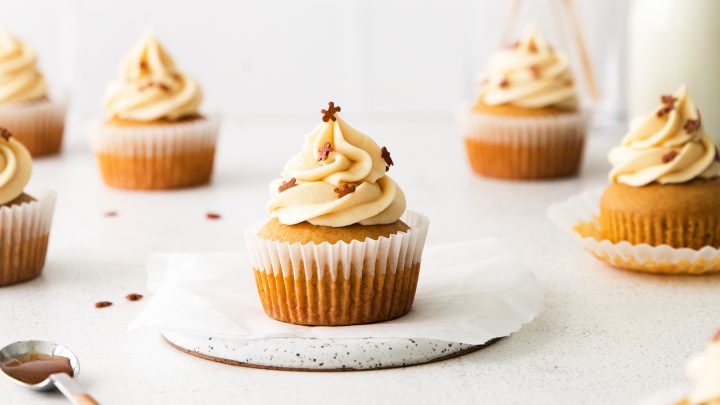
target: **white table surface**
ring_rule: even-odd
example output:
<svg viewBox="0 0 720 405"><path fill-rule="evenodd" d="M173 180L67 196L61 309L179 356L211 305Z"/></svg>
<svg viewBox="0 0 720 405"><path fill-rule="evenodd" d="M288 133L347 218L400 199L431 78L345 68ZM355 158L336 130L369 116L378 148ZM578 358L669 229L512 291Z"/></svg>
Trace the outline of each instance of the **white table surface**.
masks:
<svg viewBox="0 0 720 405"><path fill-rule="evenodd" d="M70 142L61 156L37 161L29 189L54 189L59 194L45 271L39 279L0 290L0 344L27 339L50 339L67 346L79 356L82 365L79 381L104 404L285 403L469 403L616 404L635 403L645 395L683 383L684 360L692 353L701 349L720 323L719 277L661 277L617 271L599 262L551 224L544 214L547 206L581 190L603 185L608 167L605 151L621 138L623 127L593 132L581 178L543 182L499 182L472 176L452 121L403 125L361 122L345 116L353 124L389 148L397 165L390 172L407 193L409 206L431 217L429 244L499 235L537 275L546 289L546 311L519 332L489 348L467 356L430 365L383 371L336 373L307 373L268 371L229 366L199 359L174 350L155 333L125 334L126 327L147 301L128 302L123 297L130 292L145 293L145 257L156 251L243 251L242 227L263 216L268 182L279 173L285 161L296 151L315 122L268 125L225 125L213 185L185 191L153 193L116 191L103 186L93 159L85 142ZM63 403L62 395L29 392L4 380L0 381L0 403L7 404ZM209 221L204 217L207 210L222 213L221 221ZM94 309L95 301L113 300L112 308ZM108 210L118 211L117 218L103 217Z"/></svg>

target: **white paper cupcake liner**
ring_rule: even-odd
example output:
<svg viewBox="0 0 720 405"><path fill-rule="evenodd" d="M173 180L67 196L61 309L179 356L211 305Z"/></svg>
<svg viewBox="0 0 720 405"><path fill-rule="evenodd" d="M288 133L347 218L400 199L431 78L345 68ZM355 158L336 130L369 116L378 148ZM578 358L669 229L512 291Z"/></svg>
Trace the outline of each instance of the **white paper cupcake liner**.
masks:
<svg viewBox="0 0 720 405"><path fill-rule="evenodd" d="M590 237L583 237L574 230L581 223L595 224L599 214L600 200L605 188L600 188L595 190L586 191L563 202L554 204L547 211L548 217L561 229L580 242L584 248L603 261L615 267L624 269L655 273L674 274L700 274L720 271L720 249L708 246L698 250L686 248L675 248L667 245L653 246L646 244L635 245L625 241L614 243L608 240L600 240Z"/></svg>
<svg viewBox="0 0 720 405"><path fill-rule="evenodd" d="M56 198L55 193L49 192L34 201L24 203L17 205L0 207L0 285L10 284L33 278L41 272L44 263L47 246L47 238L50 231Z"/></svg>
<svg viewBox="0 0 720 405"><path fill-rule="evenodd" d="M401 219L411 228L406 232L402 232L386 237L361 241L355 240L349 243L341 241L331 244L327 242L318 244L312 243L295 243L271 241L260 238L257 233L265 222L259 222L245 230L245 237L249 254L254 267L269 274L297 277L300 269L304 269L306 279L313 277L313 268L317 269L317 276L320 280L326 271L330 272L332 279L336 279L341 274L346 280L351 276L351 269L373 275L399 272L420 262L429 226L428 218L416 212L407 211Z"/></svg>
<svg viewBox="0 0 720 405"><path fill-rule="evenodd" d="M559 142L566 142L570 140L581 141L585 139L590 115L587 111L583 111L575 113L566 113L548 116L506 116L490 115L472 111L471 107L463 106L458 113L459 126L463 137L489 143L521 145L536 145L540 144L555 145Z"/></svg>
<svg viewBox="0 0 720 405"><path fill-rule="evenodd" d="M216 144L220 125L220 117L213 115L209 115L203 118L184 122L158 125L130 125L126 126L114 125L108 125L102 121L97 120L90 123L87 128L93 150L97 153L106 153L114 155L133 157L149 157L166 156L214 149Z"/></svg>
<svg viewBox="0 0 720 405"><path fill-rule="evenodd" d="M0 105L0 126L9 130L15 138L26 146L33 156L40 156L58 152L61 146L67 109L67 97L61 93L46 100L24 103Z"/></svg>

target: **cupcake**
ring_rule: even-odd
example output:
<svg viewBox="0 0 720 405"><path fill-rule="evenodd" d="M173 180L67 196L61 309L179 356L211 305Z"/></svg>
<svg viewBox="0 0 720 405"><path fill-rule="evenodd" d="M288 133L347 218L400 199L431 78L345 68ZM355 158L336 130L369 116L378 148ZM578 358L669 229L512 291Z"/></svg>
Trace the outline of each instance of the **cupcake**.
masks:
<svg viewBox="0 0 720 405"><path fill-rule="evenodd" d="M49 233L55 201L55 196L51 193L42 198L37 199L23 192L30 177L32 164L30 152L4 128L0 128L0 287L21 282L37 277L41 272L45 262Z"/></svg>
<svg viewBox="0 0 720 405"><path fill-rule="evenodd" d="M683 85L675 94L662 96L660 105L646 116L633 120L629 133L624 138L621 145L610 151L609 158L612 168L609 177L611 184L603 194L600 205L599 225L603 238L616 243L626 241L634 245L647 244L651 246L668 245L675 248L701 249L706 246L720 248L720 158L717 146L704 127L699 110L694 105Z"/></svg>
<svg viewBox="0 0 720 405"><path fill-rule="evenodd" d="M42 73L38 70L36 54L26 44L13 36L4 29L0 27L0 122L2 126L13 133L14 137L22 143L28 149L32 156L40 156L58 153L61 147L64 130L64 123L66 111L66 103L62 100L51 98L48 94L47 85Z"/></svg>
<svg viewBox="0 0 720 405"><path fill-rule="evenodd" d="M707 346L704 352L697 354L690 359L688 363L686 373L692 384L692 388L688 396L676 405L720 405L720 330L714 338Z"/></svg>
<svg viewBox="0 0 720 405"><path fill-rule="evenodd" d="M103 179L108 186L126 189L145 190L171 189L201 185L209 182L212 174L219 124L217 118L204 116L198 112L203 97L198 81L177 70L173 60L151 32L147 32L124 59L120 71L120 77L108 85L103 105L108 117L105 121L90 123L89 130L92 143Z"/></svg>
<svg viewBox="0 0 720 405"><path fill-rule="evenodd" d="M522 39L510 47L499 51L490 58L487 77L482 80L478 99L474 105L461 113L461 127L470 164L474 172L483 176L505 179L539 179L566 176L577 173L582 159L587 123L585 115L580 111L576 89L567 59L562 53L555 50L535 30L530 30Z"/></svg>
<svg viewBox="0 0 720 405"><path fill-rule="evenodd" d="M411 309L418 280L421 257L429 223L427 218L415 212L405 212L406 202L403 190L386 174L394 163L387 148L378 146L371 138L351 127L339 117L340 108L331 103L322 111L322 122L307 136L302 150L287 163L281 176L270 184L271 199L266 208L272 218L249 228L245 234L259 295L265 312L274 319L294 324L331 326L361 324L390 320L404 315Z"/></svg>

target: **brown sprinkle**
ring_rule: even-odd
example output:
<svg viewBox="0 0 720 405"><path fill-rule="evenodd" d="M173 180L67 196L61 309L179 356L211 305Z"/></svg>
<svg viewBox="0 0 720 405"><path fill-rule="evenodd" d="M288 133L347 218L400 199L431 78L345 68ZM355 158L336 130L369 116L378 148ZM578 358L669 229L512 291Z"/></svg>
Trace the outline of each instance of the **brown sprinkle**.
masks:
<svg viewBox="0 0 720 405"><path fill-rule="evenodd" d="M349 194L354 192L356 190L356 186L351 184L346 183L339 187L334 189L334 192L338 194L338 198L341 198Z"/></svg>
<svg viewBox="0 0 720 405"><path fill-rule="evenodd" d="M105 218L106 217L114 217L118 216L118 212L116 211L108 211L104 213Z"/></svg>
<svg viewBox="0 0 720 405"><path fill-rule="evenodd" d="M537 53L538 51L537 45L536 45L535 41L531 41L528 46L528 51L531 53Z"/></svg>
<svg viewBox="0 0 720 405"><path fill-rule="evenodd" d="M12 133L10 131L3 127L0 127L0 137L1 137L6 141L10 141L8 140L12 137Z"/></svg>
<svg viewBox="0 0 720 405"><path fill-rule="evenodd" d="M711 340L715 341L720 342L720 330L718 330L713 337L713 339Z"/></svg>
<svg viewBox="0 0 720 405"><path fill-rule="evenodd" d="M143 298L143 295L135 293L131 293L127 295L126 294L126 299L130 301L137 301Z"/></svg>
<svg viewBox="0 0 720 405"><path fill-rule="evenodd" d="M292 177L289 181L283 181L281 185L278 189L279 192L283 192L290 188L297 186L296 182L296 178Z"/></svg>
<svg viewBox="0 0 720 405"><path fill-rule="evenodd" d="M381 156L384 160L387 166L386 167L386 171L389 170L389 166L393 166L394 164L389 151L388 150L384 145L381 150Z"/></svg>
<svg viewBox="0 0 720 405"><path fill-rule="evenodd" d="M216 220L221 219L221 214L213 212L207 212L206 214L206 218L210 220Z"/></svg>
<svg viewBox="0 0 720 405"><path fill-rule="evenodd" d="M665 164L672 162L678 155L678 152L674 150L671 150L671 151L662 156L662 162Z"/></svg>
<svg viewBox="0 0 720 405"><path fill-rule="evenodd" d="M698 118L694 120L688 120L685 124L683 128L690 134L692 134L698 130L701 127L702 121L701 115L699 109L696 109L697 114Z"/></svg>
<svg viewBox="0 0 720 405"><path fill-rule="evenodd" d="M677 100L677 98L671 95L661 95L661 103L665 106L658 110L656 114L658 117L662 117L671 112L674 108L674 104Z"/></svg>
<svg viewBox="0 0 720 405"><path fill-rule="evenodd" d="M529 68L534 79L539 79L541 75L540 67L537 65L531 65L530 68Z"/></svg>
<svg viewBox="0 0 720 405"><path fill-rule="evenodd" d="M102 308L107 307L113 305L112 302L106 301L95 302L95 308Z"/></svg>
<svg viewBox="0 0 720 405"><path fill-rule="evenodd" d="M506 88L510 86L510 83L508 79L506 78L505 78L499 83L499 87L502 88Z"/></svg>
<svg viewBox="0 0 720 405"><path fill-rule="evenodd" d="M330 101L328 104L328 108L327 110L323 109L321 109L321 113L324 114L322 118L323 122L328 122L329 120L336 121L335 113L342 111L340 106L335 106L334 102Z"/></svg>
<svg viewBox="0 0 720 405"><path fill-rule="evenodd" d="M319 155L317 160L320 161L324 161L328 159L329 155L329 153L333 151L334 150L332 145L330 142L326 142L319 150L318 148Z"/></svg>
<svg viewBox="0 0 720 405"><path fill-rule="evenodd" d="M170 87L167 84L163 83L159 83L158 86L160 89L166 92L170 91Z"/></svg>

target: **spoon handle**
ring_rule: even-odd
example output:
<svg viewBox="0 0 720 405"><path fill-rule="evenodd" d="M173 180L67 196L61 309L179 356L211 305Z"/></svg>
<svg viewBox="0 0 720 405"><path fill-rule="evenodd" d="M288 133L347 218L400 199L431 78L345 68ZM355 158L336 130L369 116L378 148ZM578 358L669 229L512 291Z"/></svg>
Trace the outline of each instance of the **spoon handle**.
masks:
<svg viewBox="0 0 720 405"><path fill-rule="evenodd" d="M69 400L76 405L99 405L99 403L82 388L79 383L67 374L61 373L50 375L55 385L65 396Z"/></svg>

